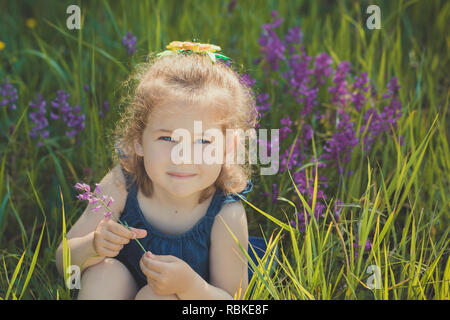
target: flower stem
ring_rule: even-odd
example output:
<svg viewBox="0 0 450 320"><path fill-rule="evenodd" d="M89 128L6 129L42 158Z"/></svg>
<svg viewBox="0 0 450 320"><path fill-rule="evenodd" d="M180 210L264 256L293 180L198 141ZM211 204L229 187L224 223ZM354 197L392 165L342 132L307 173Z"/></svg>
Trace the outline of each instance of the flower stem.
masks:
<svg viewBox="0 0 450 320"><path fill-rule="evenodd" d="M113 215L111 210L110 210L108 206L107 207L102 199L99 199L104 207L110 212L110 216L112 216L116 222L120 223L121 225L125 227L129 230L131 230L127 223L125 221L125 224ZM147 252L138 239L134 239L138 244L141 248L143 250L144 254Z"/></svg>
<svg viewBox="0 0 450 320"><path fill-rule="evenodd" d="M131 230L127 223L125 221L125 224L117 218L112 214L111 215L115 220L115 221L119 223L125 227L129 230ZM147 252L138 239L134 239L142 249L145 254Z"/></svg>

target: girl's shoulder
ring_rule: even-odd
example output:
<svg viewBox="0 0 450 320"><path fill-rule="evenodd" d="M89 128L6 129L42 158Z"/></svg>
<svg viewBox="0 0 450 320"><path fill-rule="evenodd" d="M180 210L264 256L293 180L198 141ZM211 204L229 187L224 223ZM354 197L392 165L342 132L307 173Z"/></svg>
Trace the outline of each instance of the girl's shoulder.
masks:
<svg viewBox="0 0 450 320"><path fill-rule="evenodd" d="M110 178L106 180L107 184L104 187L106 193L114 199L114 203L116 204L116 208L121 215L125 207L126 202L128 194L127 183L127 178L122 169L121 165L118 164L109 172Z"/></svg>
<svg viewBox="0 0 450 320"><path fill-rule="evenodd" d="M234 223L241 223L246 214L242 199L247 200L247 194L253 190L253 184L250 178L245 188L240 192L227 195L223 195L222 200L221 206L217 213L216 217L220 215L223 219L224 217L226 221ZM213 224L217 224L218 220L221 220L216 218Z"/></svg>

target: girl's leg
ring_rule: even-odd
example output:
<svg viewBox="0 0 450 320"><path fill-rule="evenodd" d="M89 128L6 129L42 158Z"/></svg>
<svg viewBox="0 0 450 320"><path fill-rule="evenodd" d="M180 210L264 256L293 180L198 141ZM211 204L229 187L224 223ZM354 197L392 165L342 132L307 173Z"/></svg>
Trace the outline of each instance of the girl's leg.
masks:
<svg viewBox="0 0 450 320"><path fill-rule="evenodd" d="M135 298L135 300L178 300L178 298L175 294L167 295L159 295L154 292L149 285L146 285L140 289Z"/></svg>
<svg viewBox="0 0 450 320"><path fill-rule="evenodd" d="M94 300L98 299L113 300L133 300L138 290L137 285L132 275L125 265L116 259L112 258L105 258L103 261L95 265L88 267L83 273L81 279L81 287L78 296L78 300Z"/></svg>

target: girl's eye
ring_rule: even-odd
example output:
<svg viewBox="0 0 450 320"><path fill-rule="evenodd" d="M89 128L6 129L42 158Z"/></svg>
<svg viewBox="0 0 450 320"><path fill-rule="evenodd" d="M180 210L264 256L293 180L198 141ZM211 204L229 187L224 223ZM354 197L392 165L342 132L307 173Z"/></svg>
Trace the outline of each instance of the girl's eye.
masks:
<svg viewBox="0 0 450 320"><path fill-rule="evenodd" d="M202 141L202 144L207 144L212 143L208 140L202 139L200 139L196 141Z"/></svg>
<svg viewBox="0 0 450 320"><path fill-rule="evenodd" d="M163 137L159 137L159 141L160 140L171 142L175 142L176 141L172 140L170 136L161 136ZM201 141L203 145L204 144L207 144L212 143L208 140L204 139L199 139L196 141Z"/></svg>
<svg viewBox="0 0 450 320"><path fill-rule="evenodd" d="M161 139L165 141L174 142L172 141L170 136L163 136L158 139ZM168 140L164 138L166 138L170 139Z"/></svg>

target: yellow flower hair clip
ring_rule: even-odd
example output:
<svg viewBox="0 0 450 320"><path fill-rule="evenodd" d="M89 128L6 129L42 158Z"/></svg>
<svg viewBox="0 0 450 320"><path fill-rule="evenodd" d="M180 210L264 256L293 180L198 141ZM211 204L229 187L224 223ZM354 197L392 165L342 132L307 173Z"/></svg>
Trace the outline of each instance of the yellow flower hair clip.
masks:
<svg viewBox="0 0 450 320"><path fill-rule="evenodd" d="M173 41L165 47L170 50L168 50L158 53L157 56L162 56L174 54L176 52L184 52L186 51L201 54L208 55L212 62L215 63L217 58L220 58L224 60L231 60L230 58L215 51L221 51L221 47L211 44L204 44L196 42L189 42Z"/></svg>

